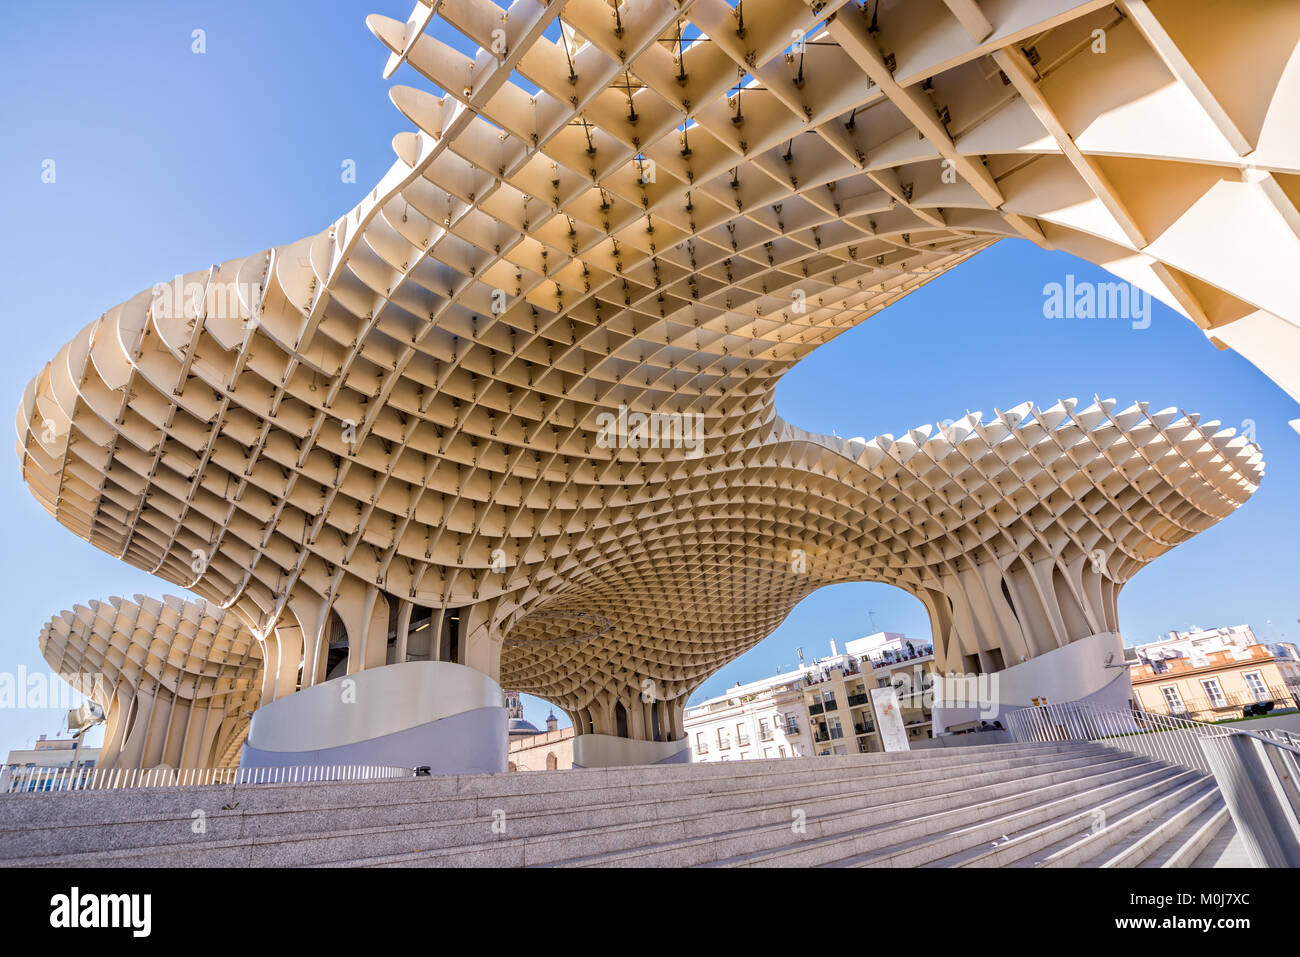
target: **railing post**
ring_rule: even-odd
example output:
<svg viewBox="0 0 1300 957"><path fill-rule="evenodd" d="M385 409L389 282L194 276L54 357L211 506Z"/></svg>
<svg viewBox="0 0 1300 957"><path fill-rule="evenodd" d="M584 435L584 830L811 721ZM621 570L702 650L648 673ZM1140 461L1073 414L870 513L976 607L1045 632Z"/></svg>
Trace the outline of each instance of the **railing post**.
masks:
<svg viewBox="0 0 1300 957"><path fill-rule="evenodd" d="M1238 733L1215 737L1202 737L1199 743L1216 780L1253 865L1257 867L1300 867L1300 823L1297 819L1296 807L1300 792L1290 766L1276 764L1272 751L1278 750L1247 734Z"/></svg>

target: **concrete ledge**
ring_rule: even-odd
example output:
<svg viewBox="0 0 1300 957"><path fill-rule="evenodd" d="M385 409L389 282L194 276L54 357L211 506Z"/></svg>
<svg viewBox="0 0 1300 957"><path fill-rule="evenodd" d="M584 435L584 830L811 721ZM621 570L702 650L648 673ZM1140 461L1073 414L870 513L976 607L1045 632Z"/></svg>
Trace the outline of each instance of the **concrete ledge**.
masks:
<svg viewBox="0 0 1300 957"><path fill-rule="evenodd" d="M574 737L573 767L582 769L690 763L689 741L685 738L677 741L660 742L639 740L599 734L581 734Z"/></svg>
<svg viewBox="0 0 1300 957"><path fill-rule="evenodd" d="M912 750L919 751L960 747L971 747L1014 743L1010 731L993 729L960 734L945 735L928 739L912 741L910 745Z"/></svg>
<svg viewBox="0 0 1300 957"><path fill-rule="evenodd" d="M242 747L240 768L300 766L377 765L414 768L427 765L435 775L503 772L507 766L507 713L502 706L472 710L371 739L313 750L293 751L260 750L247 743Z"/></svg>

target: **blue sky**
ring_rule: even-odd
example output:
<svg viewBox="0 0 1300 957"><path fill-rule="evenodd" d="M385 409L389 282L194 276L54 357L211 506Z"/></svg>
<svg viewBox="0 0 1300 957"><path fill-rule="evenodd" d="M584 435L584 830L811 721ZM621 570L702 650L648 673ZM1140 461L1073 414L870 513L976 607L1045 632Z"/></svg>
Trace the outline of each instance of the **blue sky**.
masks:
<svg viewBox="0 0 1300 957"><path fill-rule="evenodd" d="M406 19L408 0L96 2L73 0L58 4L10 4L0 47L0 128L7 132L0 154L0 317L7 347L0 355L0 411L16 410L23 387L76 331L109 308L158 281L318 232L355 204L392 164L392 135L409 128L387 99L386 52L363 25L370 11ZM787 376L778 390L779 413L802 427L847 437L894 432L979 410L1092 395L1185 408L1236 426L1252 419L1269 468L1261 490L1236 515L1158 560L1126 586L1119 606L1126 639L1144 642L1169 629L1250 622L1263 637L1300 639L1299 436L1287 426L1300 407L1237 354L1217 351L1193 324L1156 303L1151 328L1136 331L1120 320L1049 320L1042 318L1043 286L1067 276L1103 281L1105 273L1070 257L1007 240L813 354ZM7 547L0 551L0 595L6 613L0 635L0 672L44 670L35 637L53 612L92 598L178 590L83 543L52 520L28 494L12 457L0 469ZM713 676L696 694L695 701L794 663L796 646L814 656L874 628L929 635L921 604L890 586L863 584L826 589L804 600L772 636ZM0 710L0 754L59 728L64 716L54 711ZM530 698L525 714L540 726L550 706ZM206 54L192 53L194 30L205 30ZM42 163L55 160L56 182L42 183ZM341 181L346 160L356 162L356 184ZM393 82L426 85L404 68Z"/></svg>

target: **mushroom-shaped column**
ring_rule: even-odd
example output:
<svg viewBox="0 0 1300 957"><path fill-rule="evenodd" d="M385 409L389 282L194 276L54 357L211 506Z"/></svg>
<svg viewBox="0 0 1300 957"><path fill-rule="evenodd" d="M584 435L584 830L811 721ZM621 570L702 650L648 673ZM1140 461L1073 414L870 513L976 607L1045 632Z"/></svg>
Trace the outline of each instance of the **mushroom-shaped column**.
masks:
<svg viewBox="0 0 1300 957"><path fill-rule="evenodd" d="M234 615L204 601L169 596L159 599L136 595L134 603L117 597L76 606L50 619L40 635L41 652L54 669L104 708L107 721L99 766L111 769L229 767L248 728L249 716L259 699L261 656L253 635Z"/></svg>

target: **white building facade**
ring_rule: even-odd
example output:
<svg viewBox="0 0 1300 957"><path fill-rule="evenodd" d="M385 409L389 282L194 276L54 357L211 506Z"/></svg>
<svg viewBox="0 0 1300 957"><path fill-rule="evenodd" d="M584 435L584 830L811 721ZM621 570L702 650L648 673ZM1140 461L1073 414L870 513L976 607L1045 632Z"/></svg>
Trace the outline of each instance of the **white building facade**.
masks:
<svg viewBox="0 0 1300 957"><path fill-rule="evenodd" d="M1140 671L1148 667L1154 675L1170 673L1173 661L1183 661L1192 669L1208 667L1212 654L1226 653L1235 661L1252 662L1265 652L1251 650L1257 646L1270 655L1282 685L1271 689L1262 686L1251 691L1260 699L1280 691L1288 692L1300 702L1300 649L1292 642L1261 642L1249 624L1206 629L1194 628L1184 632L1171 631L1163 639L1125 649L1130 668ZM1255 679L1263 686L1262 679Z"/></svg>
<svg viewBox="0 0 1300 957"><path fill-rule="evenodd" d="M930 738L932 719L928 695L934 648L929 641L909 640L901 633L882 632L847 642L843 652L831 641L831 655L800 665L799 669L732 688L726 693L686 709L685 720L693 761L701 762L877 752L883 750L870 689L895 686L909 740Z"/></svg>
<svg viewBox="0 0 1300 957"><path fill-rule="evenodd" d="M812 741L803 693L809 669L801 669L732 688L727 693L686 709L685 722L693 762L705 763L721 761L806 756L812 753Z"/></svg>

